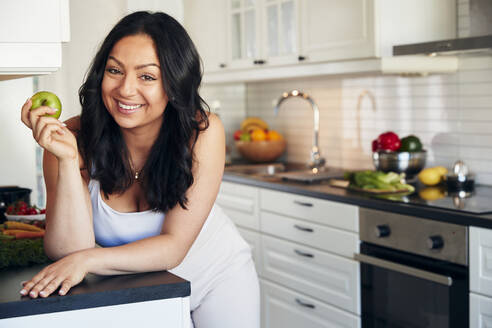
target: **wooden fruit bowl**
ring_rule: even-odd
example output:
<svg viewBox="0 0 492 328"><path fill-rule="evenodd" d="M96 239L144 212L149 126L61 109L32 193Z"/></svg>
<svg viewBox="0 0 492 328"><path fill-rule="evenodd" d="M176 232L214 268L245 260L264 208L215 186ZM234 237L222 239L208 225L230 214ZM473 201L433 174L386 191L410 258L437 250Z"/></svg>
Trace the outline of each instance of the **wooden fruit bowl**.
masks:
<svg viewBox="0 0 492 328"><path fill-rule="evenodd" d="M282 140L256 141L236 141L236 146L240 154L246 159L253 162L269 162L273 161L282 155L285 150L286 146L286 142L283 138Z"/></svg>

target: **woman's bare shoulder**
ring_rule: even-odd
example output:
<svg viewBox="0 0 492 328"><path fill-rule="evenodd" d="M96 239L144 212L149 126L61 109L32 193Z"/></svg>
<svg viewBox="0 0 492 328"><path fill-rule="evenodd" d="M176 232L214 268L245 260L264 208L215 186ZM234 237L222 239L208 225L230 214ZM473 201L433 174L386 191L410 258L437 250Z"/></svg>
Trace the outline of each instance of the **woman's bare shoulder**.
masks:
<svg viewBox="0 0 492 328"><path fill-rule="evenodd" d="M209 125L207 129L223 131L224 128L221 119L216 114L212 113L207 113L207 117L208 119Z"/></svg>
<svg viewBox="0 0 492 328"><path fill-rule="evenodd" d="M77 135L80 129L80 116L78 115L68 119L65 121L64 122L69 130L76 135Z"/></svg>

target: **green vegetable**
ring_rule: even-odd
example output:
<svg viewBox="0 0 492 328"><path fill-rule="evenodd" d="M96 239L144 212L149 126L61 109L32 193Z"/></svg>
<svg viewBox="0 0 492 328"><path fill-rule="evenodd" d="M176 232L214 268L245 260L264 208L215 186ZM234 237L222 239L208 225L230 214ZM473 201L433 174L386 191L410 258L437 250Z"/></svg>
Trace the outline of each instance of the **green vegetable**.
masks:
<svg viewBox="0 0 492 328"><path fill-rule="evenodd" d="M396 191L404 189L408 190L408 192L414 192L414 187L408 184L404 184L405 173L398 174L394 172L390 172L386 173L379 171L375 171L365 170L367 171L351 172L346 172L344 176L345 179L350 181L350 186L368 190L369 189L375 189L387 191Z"/></svg>
<svg viewBox="0 0 492 328"><path fill-rule="evenodd" d="M0 239L0 269L4 269L10 267L28 266L31 265L51 262L44 252L42 237L37 239L30 239L10 240Z"/></svg>
<svg viewBox="0 0 492 328"><path fill-rule="evenodd" d="M406 137L401 139L401 145L399 151L412 152L416 152L421 151L423 147L421 142L419 138L413 135L410 135Z"/></svg>

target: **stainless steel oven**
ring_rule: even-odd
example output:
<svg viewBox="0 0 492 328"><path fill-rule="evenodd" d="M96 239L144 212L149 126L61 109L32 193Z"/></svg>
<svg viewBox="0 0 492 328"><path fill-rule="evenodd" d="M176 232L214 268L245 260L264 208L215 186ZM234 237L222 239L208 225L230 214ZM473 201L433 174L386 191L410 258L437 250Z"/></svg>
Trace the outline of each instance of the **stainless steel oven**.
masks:
<svg viewBox="0 0 492 328"><path fill-rule="evenodd" d="M354 258L361 263L362 328L381 328L385 327L398 328L464 328L468 327L469 304L468 285L468 227L370 209L360 209L360 238L362 242L359 254L354 254Z"/></svg>

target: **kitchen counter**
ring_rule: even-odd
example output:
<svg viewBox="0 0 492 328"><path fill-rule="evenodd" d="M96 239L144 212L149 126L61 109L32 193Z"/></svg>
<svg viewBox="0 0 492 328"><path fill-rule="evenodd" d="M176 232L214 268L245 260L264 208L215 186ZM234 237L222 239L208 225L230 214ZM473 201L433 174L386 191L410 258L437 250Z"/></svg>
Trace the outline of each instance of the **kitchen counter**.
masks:
<svg viewBox="0 0 492 328"><path fill-rule="evenodd" d="M475 226L488 228L492 228L492 213L482 214L481 215L472 213L466 210L457 209L444 209L443 207L434 205L423 200L416 193L407 197L388 199L383 198L379 195L371 195L331 186L328 180L323 181L319 183L306 184L297 182L284 181L273 176L250 175L233 172L228 172L227 166L222 180L237 183L291 193L350 204L368 208L376 209L425 218L468 226ZM487 194L492 194L492 187L484 186L477 186L476 191L476 195ZM467 199L463 199L463 202L472 201L474 196ZM452 203L452 198L448 200Z"/></svg>
<svg viewBox="0 0 492 328"><path fill-rule="evenodd" d="M185 315L189 316L189 307L188 297L190 293L190 286L189 282L166 271L112 276L100 276L88 274L82 283L72 288L66 296L60 296L55 293L46 298L33 299L19 294L21 287L20 283L31 278L45 266L39 265L26 268L14 268L0 271L0 320L0 326L7 325L7 321L15 319L24 320L30 316L38 317L42 314L81 312L76 310L91 309L105 307L117 308L118 305L126 305L160 300L177 299L186 299L185 305L188 305L188 311ZM27 322L23 321L25 327Z"/></svg>

